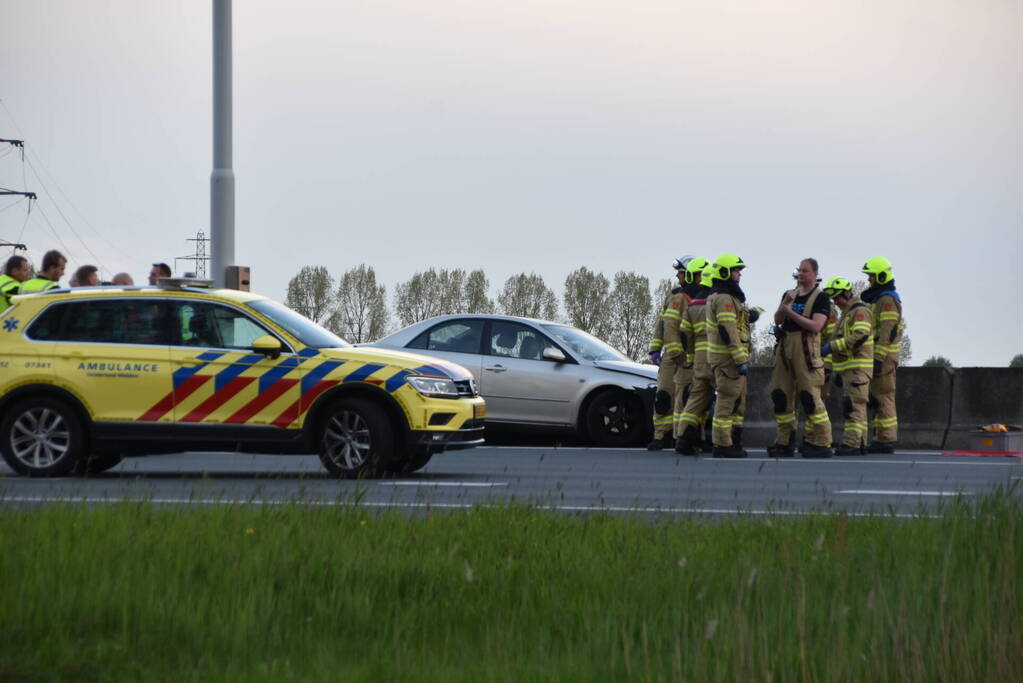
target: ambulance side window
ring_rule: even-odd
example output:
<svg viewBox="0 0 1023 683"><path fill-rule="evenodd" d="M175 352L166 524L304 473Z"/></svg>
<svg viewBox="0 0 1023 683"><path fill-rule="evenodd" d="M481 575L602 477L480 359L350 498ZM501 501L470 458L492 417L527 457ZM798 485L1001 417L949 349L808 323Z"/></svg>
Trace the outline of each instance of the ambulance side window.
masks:
<svg viewBox="0 0 1023 683"><path fill-rule="evenodd" d="M100 300L70 302L51 307L33 323L29 331L30 338L42 341L115 344L167 344L163 328L165 309L163 302L138 299L127 301L119 299L98 299Z"/></svg>
<svg viewBox="0 0 1023 683"><path fill-rule="evenodd" d="M175 313L172 324L177 332L175 345L179 345L209 348L250 349L255 339L265 335L278 336L241 312L230 307L198 301L175 302Z"/></svg>

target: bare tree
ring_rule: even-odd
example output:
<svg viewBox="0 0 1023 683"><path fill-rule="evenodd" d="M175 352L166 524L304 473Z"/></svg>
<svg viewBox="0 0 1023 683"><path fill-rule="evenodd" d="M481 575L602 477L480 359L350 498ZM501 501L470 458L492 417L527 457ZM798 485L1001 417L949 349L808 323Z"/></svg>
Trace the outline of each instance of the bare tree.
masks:
<svg viewBox="0 0 1023 683"><path fill-rule="evenodd" d="M334 281L325 266L305 266L288 283L285 303L291 308L317 323L323 322L332 314L335 305L334 296Z"/></svg>
<svg viewBox="0 0 1023 683"><path fill-rule="evenodd" d="M563 299L567 317L570 324L602 339L608 339L611 331L611 312L609 306L610 283L603 274L596 273L583 266L567 275Z"/></svg>
<svg viewBox="0 0 1023 683"><path fill-rule="evenodd" d="M494 301L488 297L489 282L482 270L474 270L468 274L465 287L465 313L474 314L489 314L495 311Z"/></svg>
<svg viewBox="0 0 1023 683"><path fill-rule="evenodd" d="M467 308L466 295L466 271L459 269L450 270L441 269L438 274L437 286L438 290L440 315L460 313L465 313Z"/></svg>
<svg viewBox="0 0 1023 683"><path fill-rule="evenodd" d="M432 268L424 272L415 273L408 281L397 285L394 298L394 309L401 325L405 326L441 314L441 294L440 279L437 272Z"/></svg>
<svg viewBox="0 0 1023 683"><path fill-rule="evenodd" d="M621 271L615 274L613 289L608 300L611 322L611 330L609 341L613 346L630 358L637 361L645 358L652 328L655 311L648 278L631 272Z"/></svg>
<svg viewBox="0 0 1023 683"><path fill-rule="evenodd" d="M678 282L676 278L666 278L658 281L653 297L653 305L657 307L656 314L660 315L673 289L678 286ZM651 321L651 328L653 324Z"/></svg>
<svg viewBox="0 0 1023 683"><path fill-rule="evenodd" d="M342 274L339 280L336 295L336 308L328 323L330 329L354 344L369 341L382 337L386 331L389 314L386 307L386 287L377 283L376 276L373 268L362 264Z"/></svg>
<svg viewBox="0 0 1023 683"><path fill-rule="evenodd" d="M503 314L552 320L556 317L558 308L556 295L545 284L542 277L538 275L521 273L510 277L505 283L504 288L497 298L501 310Z"/></svg>

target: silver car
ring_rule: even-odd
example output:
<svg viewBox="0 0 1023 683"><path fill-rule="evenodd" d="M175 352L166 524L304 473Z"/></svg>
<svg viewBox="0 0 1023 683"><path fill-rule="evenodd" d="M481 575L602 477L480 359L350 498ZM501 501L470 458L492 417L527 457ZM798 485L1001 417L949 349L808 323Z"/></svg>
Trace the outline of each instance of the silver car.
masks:
<svg viewBox="0 0 1023 683"><path fill-rule="evenodd" d="M455 362L471 371L487 404L487 425L514 425L533 429L552 428L570 430L598 444L613 446L643 443L650 435L652 400L657 378L657 367L636 363L590 334L564 324L518 317L497 315L445 315L418 322L368 345L409 350Z"/></svg>

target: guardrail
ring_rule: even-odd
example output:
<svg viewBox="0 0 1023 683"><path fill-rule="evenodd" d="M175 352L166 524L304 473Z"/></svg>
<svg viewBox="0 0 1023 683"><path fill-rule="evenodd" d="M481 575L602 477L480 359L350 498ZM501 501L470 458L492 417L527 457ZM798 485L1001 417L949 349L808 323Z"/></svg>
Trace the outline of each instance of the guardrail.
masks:
<svg viewBox="0 0 1023 683"><path fill-rule="evenodd" d="M968 445L968 433L980 425L994 423L1023 424L1023 368L938 368L904 367L897 370L897 404L899 423L899 447L944 450L966 449ZM750 370L744 441L747 446L765 446L774 442L775 426L770 397L771 367L755 367ZM840 440L844 422L840 388L832 386L827 402L835 440Z"/></svg>

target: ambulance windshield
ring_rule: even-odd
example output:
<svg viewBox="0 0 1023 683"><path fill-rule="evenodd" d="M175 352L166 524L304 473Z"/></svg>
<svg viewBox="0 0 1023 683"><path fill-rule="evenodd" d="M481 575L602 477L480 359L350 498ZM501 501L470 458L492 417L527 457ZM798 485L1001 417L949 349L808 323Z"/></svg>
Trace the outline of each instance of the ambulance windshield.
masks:
<svg viewBox="0 0 1023 683"><path fill-rule="evenodd" d="M246 305L268 318L298 339L301 343L313 348L341 348L350 347L350 344L299 313L275 301L267 299L248 302Z"/></svg>

